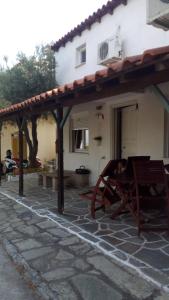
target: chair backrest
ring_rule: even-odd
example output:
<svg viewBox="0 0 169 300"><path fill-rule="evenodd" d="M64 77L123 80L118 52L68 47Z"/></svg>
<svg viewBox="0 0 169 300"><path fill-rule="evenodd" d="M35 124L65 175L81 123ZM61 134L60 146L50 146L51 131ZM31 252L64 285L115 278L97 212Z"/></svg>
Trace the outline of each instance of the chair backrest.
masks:
<svg viewBox="0 0 169 300"><path fill-rule="evenodd" d="M129 158L128 156L127 167L126 172L128 176L133 176L133 161L136 161L140 162L144 161L148 161L150 160L150 156L130 156Z"/></svg>
<svg viewBox="0 0 169 300"><path fill-rule="evenodd" d="M99 175L102 177L113 177L111 176L115 175L115 170L117 170L118 164L120 162L126 163L125 162L125 160L123 159L120 159L116 160L110 160L106 166L103 170L101 174Z"/></svg>
<svg viewBox="0 0 169 300"><path fill-rule="evenodd" d="M164 165L162 160L140 161L133 160L133 165L134 177L136 184L140 184L144 185L149 184L164 184L166 183L166 179L165 174Z"/></svg>
<svg viewBox="0 0 169 300"><path fill-rule="evenodd" d="M112 176L116 167L117 167L117 161L115 160L110 160L107 164L103 170L100 175L102 177Z"/></svg>

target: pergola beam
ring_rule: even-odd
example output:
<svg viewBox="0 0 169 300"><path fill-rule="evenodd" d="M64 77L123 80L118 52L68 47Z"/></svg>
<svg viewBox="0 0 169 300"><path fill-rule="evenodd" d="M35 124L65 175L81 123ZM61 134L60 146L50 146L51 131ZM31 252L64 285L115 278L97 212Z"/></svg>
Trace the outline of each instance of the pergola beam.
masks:
<svg viewBox="0 0 169 300"><path fill-rule="evenodd" d="M93 101L100 99L117 95L129 92L136 92L136 91L147 87L151 85L156 85L165 82L169 81L169 69L158 70L153 66L149 65L143 69L136 69L132 71L124 72L110 76L110 78L102 78L98 81L89 83L88 85L80 87L77 86L74 90L68 90L62 94L54 95L50 97L45 101L32 103L28 107L24 107L18 111L14 111L7 114L1 115L1 120L4 121L13 119L19 114L23 116L27 116L35 114L42 114L47 111L52 111L57 110L57 107L61 106L66 107L76 105ZM96 89L98 85L100 88ZM120 80L121 77L124 80Z"/></svg>

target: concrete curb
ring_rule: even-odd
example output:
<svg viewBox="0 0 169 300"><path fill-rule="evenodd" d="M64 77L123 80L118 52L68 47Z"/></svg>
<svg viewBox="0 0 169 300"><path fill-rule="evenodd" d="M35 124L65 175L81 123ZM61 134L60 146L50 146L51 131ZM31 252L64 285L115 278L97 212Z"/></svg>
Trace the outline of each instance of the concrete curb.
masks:
<svg viewBox="0 0 169 300"><path fill-rule="evenodd" d="M5 239L4 238L1 242L3 247L10 257L15 264L17 269L31 288L34 290L37 295L41 297L40 299L45 300L52 300L56 299L57 300L58 298L47 285L46 283L38 273L38 272L31 268L24 259L21 254L19 254L16 248L9 240Z"/></svg>

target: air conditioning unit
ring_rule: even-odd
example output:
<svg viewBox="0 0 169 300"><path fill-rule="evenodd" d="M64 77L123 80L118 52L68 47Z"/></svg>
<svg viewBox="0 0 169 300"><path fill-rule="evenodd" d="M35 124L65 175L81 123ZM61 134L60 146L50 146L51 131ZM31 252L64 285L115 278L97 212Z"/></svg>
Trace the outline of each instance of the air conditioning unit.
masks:
<svg viewBox="0 0 169 300"><path fill-rule="evenodd" d="M156 26L154 27L159 27L164 29L165 30L169 30L169 0L147 0L147 24L150 24Z"/></svg>
<svg viewBox="0 0 169 300"><path fill-rule="evenodd" d="M105 65L115 62L122 59L122 44L119 35L117 35L113 37L102 42L98 45L98 64Z"/></svg>

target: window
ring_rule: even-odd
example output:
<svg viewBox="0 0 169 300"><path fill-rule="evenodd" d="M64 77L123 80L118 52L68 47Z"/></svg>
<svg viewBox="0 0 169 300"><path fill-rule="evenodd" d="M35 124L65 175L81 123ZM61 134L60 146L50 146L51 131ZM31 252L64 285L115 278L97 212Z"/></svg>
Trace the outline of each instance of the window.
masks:
<svg viewBox="0 0 169 300"><path fill-rule="evenodd" d="M77 48L76 51L76 66L79 66L86 63L86 44L83 44L83 45Z"/></svg>
<svg viewBox="0 0 169 300"><path fill-rule="evenodd" d="M88 111L82 111L80 112L76 112L71 115L70 122L70 151L73 152L81 152L87 153L89 150L89 115Z"/></svg>
<svg viewBox="0 0 169 300"><path fill-rule="evenodd" d="M72 132L72 148L73 152L88 152L89 144L89 131L86 127L85 129L73 129Z"/></svg>

